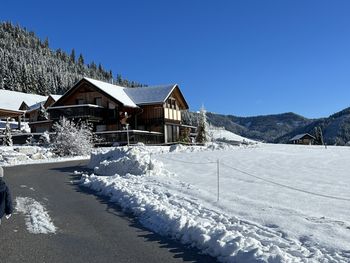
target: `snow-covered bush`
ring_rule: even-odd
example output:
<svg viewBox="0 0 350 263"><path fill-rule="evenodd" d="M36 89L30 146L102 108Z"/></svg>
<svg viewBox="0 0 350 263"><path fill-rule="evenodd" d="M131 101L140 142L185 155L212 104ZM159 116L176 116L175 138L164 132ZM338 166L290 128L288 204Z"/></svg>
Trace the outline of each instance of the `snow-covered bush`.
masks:
<svg viewBox="0 0 350 263"><path fill-rule="evenodd" d="M53 149L56 154L60 156L70 156L85 155L90 154L91 150L93 146L93 134L90 125L84 122L81 122L78 124L63 117L59 122L54 124L53 129L55 133L54 138L52 143Z"/></svg>
<svg viewBox="0 0 350 263"><path fill-rule="evenodd" d="M50 135L48 131L46 131L40 136L39 140L39 144L46 146L50 144Z"/></svg>
<svg viewBox="0 0 350 263"><path fill-rule="evenodd" d="M36 141L33 135L32 134L28 137L27 137L25 145L32 146L30 145L35 145L36 143Z"/></svg>

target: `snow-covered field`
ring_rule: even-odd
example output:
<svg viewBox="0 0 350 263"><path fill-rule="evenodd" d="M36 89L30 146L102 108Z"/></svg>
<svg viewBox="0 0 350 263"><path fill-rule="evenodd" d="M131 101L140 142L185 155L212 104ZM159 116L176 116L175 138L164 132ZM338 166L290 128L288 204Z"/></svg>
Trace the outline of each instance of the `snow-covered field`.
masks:
<svg viewBox="0 0 350 263"><path fill-rule="evenodd" d="M155 231L194 246L224 262L350 262L350 187L349 164L350 147L328 147L260 144L243 147L231 147L213 144L209 147L186 147L182 146L160 147L139 147L109 149L92 155L90 166L95 169L95 174L82 176L82 184L110 197L112 201L119 203L123 208L135 214L144 225ZM219 202L217 202L218 192L217 160L219 160Z"/></svg>

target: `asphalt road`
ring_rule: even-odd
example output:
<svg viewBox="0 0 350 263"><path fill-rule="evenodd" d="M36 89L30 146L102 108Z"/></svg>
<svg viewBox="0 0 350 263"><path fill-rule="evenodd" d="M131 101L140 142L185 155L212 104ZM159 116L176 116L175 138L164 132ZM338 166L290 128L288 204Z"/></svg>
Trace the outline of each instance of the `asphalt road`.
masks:
<svg viewBox="0 0 350 263"><path fill-rule="evenodd" d="M84 161L76 161L72 162L19 166L5 168L5 180L9 186L14 200L16 196L31 197L45 206L54 224L58 229L57 234L31 234L26 230L24 215L16 213L7 221L4 217L0 230L0 263L29 262L61 262L89 262L116 262L120 263L129 262L148 262L152 263L161 262L215 262L213 258L199 254L196 250L186 247L177 242L162 237L149 231L138 224L136 219L124 213L115 205L73 182L79 178L72 173L76 170L80 171L86 170Z"/></svg>

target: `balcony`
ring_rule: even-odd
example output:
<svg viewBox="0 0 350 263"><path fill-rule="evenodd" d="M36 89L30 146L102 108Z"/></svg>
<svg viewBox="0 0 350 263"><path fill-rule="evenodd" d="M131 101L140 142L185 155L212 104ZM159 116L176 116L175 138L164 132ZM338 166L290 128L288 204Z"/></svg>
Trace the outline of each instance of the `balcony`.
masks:
<svg viewBox="0 0 350 263"><path fill-rule="evenodd" d="M104 119L108 113L108 110L100 106L91 104L83 104L79 105L71 105L63 106L49 107L48 110L50 114L50 119L53 120L58 120L62 117L65 117L69 119L87 119L90 121L100 121Z"/></svg>

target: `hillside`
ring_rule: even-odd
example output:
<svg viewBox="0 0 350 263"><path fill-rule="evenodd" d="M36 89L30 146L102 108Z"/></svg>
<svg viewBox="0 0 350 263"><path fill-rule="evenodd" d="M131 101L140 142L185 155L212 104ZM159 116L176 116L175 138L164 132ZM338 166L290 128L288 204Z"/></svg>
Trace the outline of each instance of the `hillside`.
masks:
<svg viewBox="0 0 350 263"><path fill-rule="evenodd" d="M49 42L48 37L44 40L39 39L34 32L28 30L17 25L15 26L8 22L0 22L0 89L4 89L46 95L51 93L56 94L60 94L64 92L83 76L105 81L111 81L113 78L115 83L122 86L140 86L141 84L123 79L120 75L114 77L112 71L104 69L101 64L97 65L94 61L88 64L84 63L84 58L82 54L76 56L74 48L69 55L61 49L53 50L49 47Z"/></svg>
<svg viewBox="0 0 350 263"><path fill-rule="evenodd" d="M320 127L322 130L325 143L329 145L346 145L350 140L350 107L349 107L326 118L312 119L308 119L302 116L292 113L287 113L271 115L248 117L239 117L231 115L225 115L212 113L208 112L207 115L208 122L214 126L219 127L224 127L225 129L241 136L256 140L274 143L288 143L289 139L298 134L305 133L309 133L314 135L314 131L316 127ZM197 114L192 112L183 115L183 119L186 124L197 126Z"/></svg>
<svg viewBox="0 0 350 263"><path fill-rule="evenodd" d="M241 136L260 141L273 142L278 138L288 133L290 133L296 129L308 125L314 121L293 113L287 113L271 115L248 117L239 117L231 115L225 115L212 113L208 112L207 115L208 122L214 126L219 127L224 127L225 129ZM197 125L197 118L196 113L189 113L182 116L185 122L190 125Z"/></svg>
<svg viewBox="0 0 350 263"><path fill-rule="evenodd" d="M313 133L315 127L321 127L323 133L324 141L329 145L344 145L350 143L350 107L343 110L332 115L327 118L323 118L315 120L306 126L302 126L280 137L275 140L276 143L286 143L289 139L297 134L304 133Z"/></svg>

